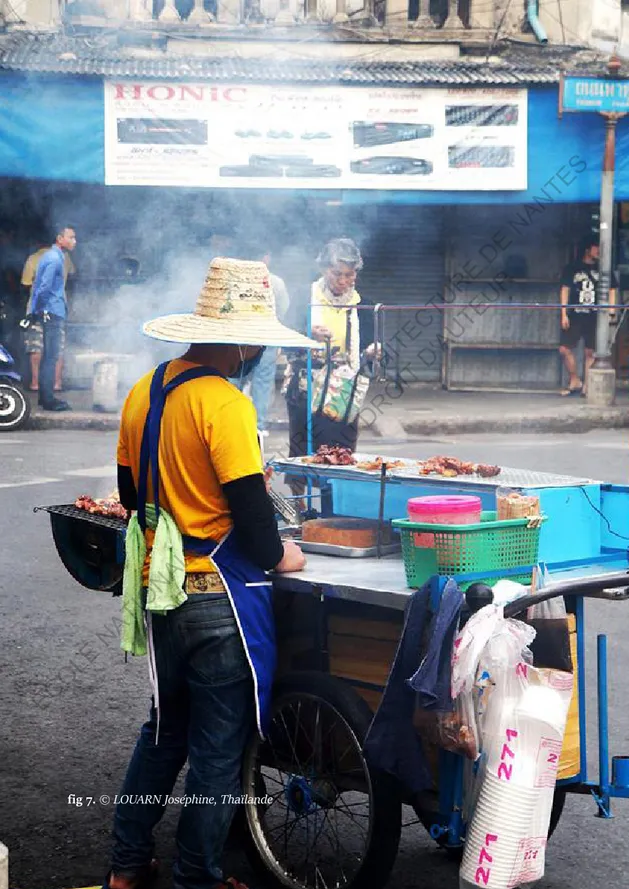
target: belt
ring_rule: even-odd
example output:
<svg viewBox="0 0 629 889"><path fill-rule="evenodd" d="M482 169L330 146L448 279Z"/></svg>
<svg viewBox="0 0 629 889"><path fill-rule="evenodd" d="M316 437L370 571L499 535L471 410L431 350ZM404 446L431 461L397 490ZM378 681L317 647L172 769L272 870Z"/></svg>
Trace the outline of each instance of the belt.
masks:
<svg viewBox="0 0 629 889"><path fill-rule="evenodd" d="M184 584L184 592L189 595L194 594L206 594L211 593L221 595L225 595L227 591L219 573L187 573Z"/></svg>

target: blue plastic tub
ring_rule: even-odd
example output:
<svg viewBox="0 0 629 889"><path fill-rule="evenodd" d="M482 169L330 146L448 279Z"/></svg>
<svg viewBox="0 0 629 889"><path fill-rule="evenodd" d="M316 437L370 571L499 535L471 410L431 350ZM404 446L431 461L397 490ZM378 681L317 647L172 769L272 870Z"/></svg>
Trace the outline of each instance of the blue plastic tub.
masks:
<svg viewBox="0 0 629 889"><path fill-rule="evenodd" d="M539 560L550 563L562 563L574 560L595 559L600 555L603 545L622 549L622 541L601 530L606 526L597 511L602 508L601 485L591 484L583 487L543 488L522 488L523 493L539 496L541 511L547 518L541 531ZM330 480L333 513L337 515L376 519L379 513L380 479L358 480L338 478ZM437 479L430 481L419 479L415 481L389 480L386 486L384 510L384 520L407 518L407 502L410 498L444 492L446 486ZM495 491L472 485L460 486L447 482L447 494L474 495L480 496L483 510L496 509ZM605 504L613 519L613 523L624 529L629 537L629 511L625 512L626 519L622 520L622 511L629 506L629 488L623 497L613 497L611 493L605 495Z"/></svg>
<svg viewBox="0 0 629 889"><path fill-rule="evenodd" d="M334 514L360 518L379 519L380 483L379 479L367 480L355 480L338 478L330 480ZM407 518L407 503L410 498L444 492L444 484L393 480L387 481L385 495L384 520ZM495 509L495 496L493 492L475 491L470 487L460 488L448 483L447 494L462 495L474 494L481 498L482 508L488 510Z"/></svg>

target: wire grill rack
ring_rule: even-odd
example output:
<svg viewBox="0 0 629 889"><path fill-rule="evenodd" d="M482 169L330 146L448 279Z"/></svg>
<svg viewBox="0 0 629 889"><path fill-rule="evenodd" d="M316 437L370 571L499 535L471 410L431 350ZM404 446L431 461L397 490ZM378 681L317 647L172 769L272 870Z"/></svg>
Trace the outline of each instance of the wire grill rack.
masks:
<svg viewBox="0 0 629 889"><path fill-rule="evenodd" d="M71 504L61 504L63 505L40 506L34 508L34 512L44 511L50 514L60 515L80 520L96 526L115 530L125 532L127 526L125 521L116 517L106 516L90 513Z"/></svg>

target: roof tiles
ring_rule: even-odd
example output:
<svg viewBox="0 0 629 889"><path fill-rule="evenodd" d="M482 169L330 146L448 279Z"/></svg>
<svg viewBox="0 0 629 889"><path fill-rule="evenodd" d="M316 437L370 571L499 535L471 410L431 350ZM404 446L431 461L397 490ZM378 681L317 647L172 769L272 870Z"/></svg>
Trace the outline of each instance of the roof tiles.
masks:
<svg viewBox="0 0 629 889"><path fill-rule="evenodd" d="M0 36L0 70L123 78L162 79L196 79L220 82L248 82L395 86L400 85L433 85L437 86L554 84L558 81L560 69L586 67L592 73L604 64L602 58L594 53L566 47L499 47L500 61L466 58L442 61L419 59L415 62L387 62L356 59L344 61L310 60L269 60L257 58L176 55L154 50L155 55L136 54L118 45L116 35L85 37L17 31ZM368 55L371 60L377 51L371 43Z"/></svg>

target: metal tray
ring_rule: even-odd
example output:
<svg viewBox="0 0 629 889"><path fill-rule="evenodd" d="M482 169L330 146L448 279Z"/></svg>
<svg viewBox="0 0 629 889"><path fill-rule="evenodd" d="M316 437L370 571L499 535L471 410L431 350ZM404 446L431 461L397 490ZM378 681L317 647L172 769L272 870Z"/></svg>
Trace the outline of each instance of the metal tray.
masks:
<svg viewBox="0 0 629 889"><path fill-rule="evenodd" d="M377 546L368 547L362 548L345 546L308 541L302 541L296 538L296 540L303 552L308 553L337 556L347 558L373 558L378 556L378 550ZM380 548L380 556L386 556L401 553L401 543L397 543L383 544Z"/></svg>

